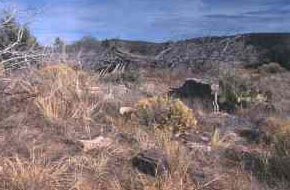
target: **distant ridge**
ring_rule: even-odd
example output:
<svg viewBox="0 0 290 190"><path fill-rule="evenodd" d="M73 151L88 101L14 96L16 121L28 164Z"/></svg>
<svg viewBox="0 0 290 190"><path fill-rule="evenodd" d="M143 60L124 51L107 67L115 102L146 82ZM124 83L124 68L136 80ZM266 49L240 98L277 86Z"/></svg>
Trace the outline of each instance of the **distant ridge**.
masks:
<svg viewBox="0 0 290 190"><path fill-rule="evenodd" d="M83 53L87 53L90 52L85 62L91 65L99 64L100 56L102 56L103 52L107 52L108 48L114 47L121 52L125 52L127 59L129 55L134 58L139 58L145 62L156 62L156 65L166 66L170 67L189 66L199 67L199 64L203 64L211 61L220 62L225 67L230 64L235 64L238 66L249 66L253 67L270 62L277 62L287 69L290 69L290 33L244 33L246 34L241 34L225 36L214 36L200 37L177 41L171 41L159 43L154 42L136 41L117 39L113 39L101 41L96 41L94 45L87 48L85 48L85 44L77 47L81 48Z"/></svg>

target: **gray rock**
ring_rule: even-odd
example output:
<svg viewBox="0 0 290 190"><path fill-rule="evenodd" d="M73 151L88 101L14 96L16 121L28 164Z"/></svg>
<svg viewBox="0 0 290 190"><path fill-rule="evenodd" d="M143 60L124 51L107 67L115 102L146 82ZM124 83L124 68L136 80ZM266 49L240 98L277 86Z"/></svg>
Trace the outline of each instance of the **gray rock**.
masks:
<svg viewBox="0 0 290 190"><path fill-rule="evenodd" d="M121 143L137 144L138 143L136 139L131 135L124 133L121 133L117 134L115 138L116 142Z"/></svg>
<svg viewBox="0 0 290 190"><path fill-rule="evenodd" d="M241 128L243 129L238 129L237 131L240 136L246 139L250 142L258 142L260 140L261 134L259 130L251 128Z"/></svg>
<svg viewBox="0 0 290 190"><path fill-rule="evenodd" d="M102 134L112 133L116 131L116 127L111 125L105 125L107 126L103 126L101 129Z"/></svg>
<svg viewBox="0 0 290 190"><path fill-rule="evenodd" d="M80 143L83 144L83 148L84 152L87 152L94 149L98 149L108 147L113 143L113 140L109 138L101 136L100 136L96 138L91 140L79 140Z"/></svg>
<svg viewBox="0 0 290 190"><path fill-rule="evenodd" d="M210 138L207 136L204 135L200 137L201 141L207 143L210 141Z"/></svg>
<svg viewBox="0 0 290 190"><path fill-rule="evenodd" d="M181 87L177 88L172 88L170 93L172 94L176 94L185 97L189 97L208 98L212 98L212 86L209 82L201 80L202 79L192 78L188 78Z"/></svg>
<svg viewBox="0 0 290 190"><path fill-rule="evenodd" d="M215 99L215 93L218 93L219 89L219 88L218 84L214 84L209 81L203 80L196 78L188 78L181 87L177 88L171 88L169 95L172 97L176 97L189 100L201 100L206 107L211 108L212 104Z"/></svg>
<svg viewBox="0 0 290 190"><path fill-rule="evenodd" d="M167 175L169 172L169 165L167 157L164 155L155 150L155 151L149 150L151 151L145 151L140 153L132 159L132 162L133 166L141 172L155 177Z"/></svg>

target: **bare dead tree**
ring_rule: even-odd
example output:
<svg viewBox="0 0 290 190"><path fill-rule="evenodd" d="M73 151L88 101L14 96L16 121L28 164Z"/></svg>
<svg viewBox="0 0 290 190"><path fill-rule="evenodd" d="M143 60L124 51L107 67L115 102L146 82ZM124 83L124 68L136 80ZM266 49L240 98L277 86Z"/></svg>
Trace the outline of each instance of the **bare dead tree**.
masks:
<svg viewBox="0 0 290 190"><path fill-rule="evenodd" d="M42 48L38 46L37 42L34 37L32 37L27 29L25 24L20 24L15 21L16 20L17 10L15 9L9 10L11 11L3 10L4 13L1 19L0 28L0 35L2 39L0 43L0 64L3 72L10 71L17 68L25 68L30 66L33 64L40 63L45 55L45 52L41 50Z"/></svg>

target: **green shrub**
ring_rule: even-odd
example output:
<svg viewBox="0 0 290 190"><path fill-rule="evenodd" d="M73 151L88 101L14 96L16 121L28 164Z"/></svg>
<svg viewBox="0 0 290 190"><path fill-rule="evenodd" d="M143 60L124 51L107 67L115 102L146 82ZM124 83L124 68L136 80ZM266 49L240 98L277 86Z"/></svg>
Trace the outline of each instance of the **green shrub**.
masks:
<svg viewBox="0 0 290 190"><path fill-rule="evenodd" d="M262 180L268 181L266 182L271 185L278 183L282 181L290 181L290 121L282 119L274 118L268 118L266 123L262 130L265 136L264 140L269 146L270 150L266 155L265 153L261 154L248 154L244 159L250 160L251 162L253 172Z"/></svg>
<svg viewBox="0 0 290 190"><path fill-rule="evenodd" d="M166 97L154 97L150 98L144 99L138 102L137 109L137 113L140 123L147 126L154 126L160 128L168 127L171 130L175 132L180 131L193 126L197 126L197 121L192 110L187 107L183 102L178 99L173 99Z"/></svg>
<svg viewBox="0 0 290 190"><path fill-rule="evenodd" d="M232 111L238 108L244 108L248 106L252 103L255 98L256 95L251 88L251 82L249 78L249 76L243 77L236 75L228 74L226 74L221 77L219 84L220 82L220 87L221 91L219 97L219 102L221 109Z"/></svg>
<svg viewBox="0 0 290 190"><path fill-rule="evenodd" d="M266 136L266 138L270 143L274 149L276 155L283 157L285 156L290 157L290 121L278 118L276 118L270 117L272 118L268 118L267 121L266 125L263 129L264 132Z"/></svg>
<svg viewBox="0 0 290 190"><path fill-rule="evenodd" d="M259 73L264 74L273 74L283 72L285 69L278 63L272 62L268 64L265 64L259 67L258 69Z"/></svg>

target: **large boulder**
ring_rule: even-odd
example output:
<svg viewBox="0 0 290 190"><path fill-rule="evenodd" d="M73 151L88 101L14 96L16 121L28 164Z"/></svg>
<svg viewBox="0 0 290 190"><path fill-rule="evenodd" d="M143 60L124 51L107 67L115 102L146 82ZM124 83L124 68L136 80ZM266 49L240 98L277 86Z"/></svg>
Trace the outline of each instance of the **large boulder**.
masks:
<svg viewBox="0 0 290 190"><path fill-rule="evenodd" d="M185 99L189 99L194 100L198 99L199 100L207 106L205 107L212 107L213 104L212 104L215 98L215 94L218 93L219 87L218 85L210 83L210 82L200 79L196 78L188 78L181 87L177 88L172 88L169 93L170 96Z"/></svg>

